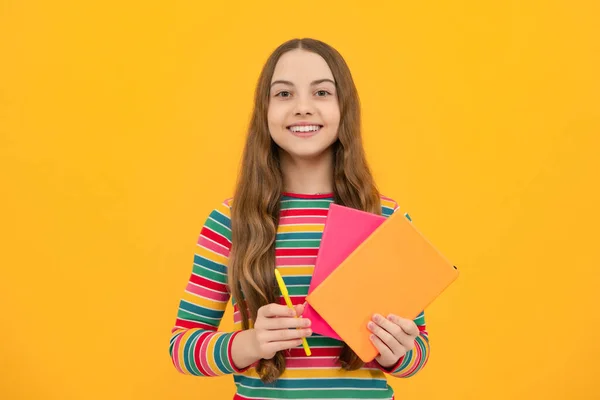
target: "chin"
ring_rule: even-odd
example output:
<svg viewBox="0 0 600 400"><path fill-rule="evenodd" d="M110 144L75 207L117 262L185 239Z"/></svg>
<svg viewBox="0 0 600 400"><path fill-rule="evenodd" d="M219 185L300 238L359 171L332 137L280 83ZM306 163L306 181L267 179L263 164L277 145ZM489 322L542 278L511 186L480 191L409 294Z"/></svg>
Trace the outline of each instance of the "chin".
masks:
<svg viewBox="0 0 600 400"><path fill-rule="evenodd" d="M307 148L301 149L297 148L282 148L290 157L294 159L305 160L317 160L322 157L326 155L331 149L331 145L323 147L315 148Z"/></svg>

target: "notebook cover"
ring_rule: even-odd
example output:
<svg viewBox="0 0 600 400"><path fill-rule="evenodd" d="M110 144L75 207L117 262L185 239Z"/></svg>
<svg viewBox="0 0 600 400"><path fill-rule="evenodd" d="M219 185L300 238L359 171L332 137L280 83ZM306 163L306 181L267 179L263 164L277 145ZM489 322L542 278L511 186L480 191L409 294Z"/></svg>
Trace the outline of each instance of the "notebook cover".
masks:
<svg viewBox="0 0 600 400"><path fill-rule="evenodd" d="M458 270L400 213L395 213L386 220L364 241L325 279L305 299L329 325L357 354L365 362L370 362L379 354L369 338L370 332L366 326L375 312L384 315L392 313L408 319L414 319L458 277Z"/></svg>
<svg viewBox="0 0 600 400"><path fill-rule="evenodd" d="M332 203L329 208L311 281L308 291L309 295L322 281L377 228L387 219L383 216L342 206ZM339 336L308 302L302 316L311 320L311 328L315 333L341 340Z"/></svg>

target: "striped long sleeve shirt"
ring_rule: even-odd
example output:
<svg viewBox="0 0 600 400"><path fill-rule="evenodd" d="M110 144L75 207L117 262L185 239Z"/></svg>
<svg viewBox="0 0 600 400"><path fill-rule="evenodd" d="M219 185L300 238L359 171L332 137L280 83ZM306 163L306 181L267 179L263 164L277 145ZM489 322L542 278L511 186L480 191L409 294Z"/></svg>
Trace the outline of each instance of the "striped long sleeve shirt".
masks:
<svg viewBox="0 0 600 400"><path fill-rule="evenodd" d="M237 305L232 301L227 282L227 268L231 242L231 199L225 201L210 213L201 231L194 256L192 272L181 299L170 341L169 351L174 365L180 373L201 376L232 375L237 389L233 400L252 399L394 399L394 394L386 376L404 378L412 376L422 369L428 360L430 348L423 312L414 320L421 332L415 341L415 347L390 368L385 368L374 361L355 371L342 370L338 360L343 343L335 339L315 334L307 338L313 356L306 356L301 346L286 352L286 370L277 381L267 384L262 382L252 365L241 370L233 364L230 348L235 337L241 330L241 317ZM302 304L307 295L329 206L333 201L333 195L305 195L284 193L281 201L280 218L276 239L276 266L281 272L293 303ZM234 312L234 332L221 332L218 328L226 308L231 301ZM398 204L391 199L381 195L382 215L388 217L399 210ZM282 296L279 304L286 304Z"/></svg>

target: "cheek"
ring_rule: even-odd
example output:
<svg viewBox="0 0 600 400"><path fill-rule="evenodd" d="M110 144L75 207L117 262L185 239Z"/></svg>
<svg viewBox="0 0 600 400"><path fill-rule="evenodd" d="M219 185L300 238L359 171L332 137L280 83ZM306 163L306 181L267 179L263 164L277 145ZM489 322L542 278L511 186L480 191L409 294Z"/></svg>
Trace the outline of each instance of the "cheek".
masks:
<svg viewBox="0 0 600 400"><path fill-rule="evenodd" d="M340 113L339 106L336 104L331 104L328 108L325 113L326 117L326 122L331 126L337 126L339 125L340 117Z"/></svg>
<svg viewBox="0 0 600 400"><path fill-rule="evenodd" d="M271 130L281 129L281 128L284 123L285 118L284 117L284 112L282 112L281 108L276 106L269 106L267 116L267 120L270 131Z"/></svg>

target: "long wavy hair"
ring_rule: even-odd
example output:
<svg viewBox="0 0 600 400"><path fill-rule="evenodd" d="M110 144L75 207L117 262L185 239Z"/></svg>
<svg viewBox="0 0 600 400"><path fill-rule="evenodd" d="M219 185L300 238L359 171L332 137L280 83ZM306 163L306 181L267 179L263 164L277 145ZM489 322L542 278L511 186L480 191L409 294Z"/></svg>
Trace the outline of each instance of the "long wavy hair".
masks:
<svg viewBox="0 0 600 400"><path fill-rule="evenodd" d="M379 193L367 163L362 143L360 107L358 93L346 62L337 50L318 40L305 38L287 41L274 50L261 71L255 93L254 107L250 122L240 170L232 204L232 244L228 280L231 293L241 315L243 329L249 329L251 321L255 321L258 309L266 304L278 302L279 294L274 272L275 266L275 239L279 221L280 201L284 187L278 147L270 136L267 119L271 82L276 64L281 56L290 50L301 49L318 54L326 61L334 77L340 110L340 121L337 141L332 144L333 160L333 193L335 203L381 215L381 205ZM256 369L262 380L267 383L276 380L285 370L285 354L280 351L271 359L259 360ZM364 364L356 354L345 343L338 359L344 370L360 369Z"/></svg>

